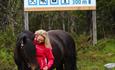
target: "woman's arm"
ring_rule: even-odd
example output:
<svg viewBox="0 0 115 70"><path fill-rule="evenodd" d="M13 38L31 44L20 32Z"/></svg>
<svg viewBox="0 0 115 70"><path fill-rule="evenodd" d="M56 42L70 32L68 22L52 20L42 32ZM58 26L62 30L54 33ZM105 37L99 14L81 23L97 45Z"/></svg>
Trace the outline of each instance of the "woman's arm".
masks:
<svg viewBox="0 0 115 70"><path fill-rule="evenodd" d="M47 47L46 56L48 60L48 64L47 65L49 70L51 68L54 62L54 57L52 51L52 49L48 48Z"/></svg>

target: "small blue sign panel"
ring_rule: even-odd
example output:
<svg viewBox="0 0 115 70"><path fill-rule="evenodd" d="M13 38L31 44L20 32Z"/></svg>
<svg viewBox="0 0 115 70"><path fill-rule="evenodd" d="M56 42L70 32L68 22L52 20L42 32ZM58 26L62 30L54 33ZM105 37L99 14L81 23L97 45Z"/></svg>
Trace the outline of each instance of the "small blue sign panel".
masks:
<svg viewBox="0 0 115 70"><path fill-rule="evenodd" d="M87 4L87 0L82 0L82 4Z"/></svg>
<svg viewBox="0 0 115 70"><path fill-rule="evenodd" d="M48 0L39 0L39 4L42 5L48 5Z"/></svg>
<svg viewBox="0 0 115 70"><path fill-rule="evenodd" d="M31 5L37 5L37 0L28 0L28 4Z"/></svg>
<svg viewBox="0 0 115 70"><path fill-rule="evenodd" d="M73 4L81 4L81 0L73 0Z"/></svg>
<svg viewBox="0 0 115 70"><path fill-rule="evenodd" d="M70 2L70 0L61 0L61 4L63 5L64 4L69 4Z"/></svg>
<svg viewBox="0 0 115 70"><path fill-rule="evenodd" d="M91 4L91 0L89 0L89 4Z"/></svg>
<svg viewBox="0 0 115 70"><path fill-rule="evenodd" d="M50 0L50 4L53 5L58 5L59 4L59 0Z"/></svg>

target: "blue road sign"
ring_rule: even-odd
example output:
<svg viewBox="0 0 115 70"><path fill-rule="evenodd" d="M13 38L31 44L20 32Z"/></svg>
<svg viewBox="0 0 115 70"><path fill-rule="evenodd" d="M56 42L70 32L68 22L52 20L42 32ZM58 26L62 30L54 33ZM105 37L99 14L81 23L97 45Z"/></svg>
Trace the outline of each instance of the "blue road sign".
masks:
<svg viewBox="0 0 115 70"><path fill-rule="evenodd" d="M45 11L50 10L69 10L70 9L72 10L75 9L73 10L77 9L82 10L80 9L84 10L88 9L86 10L92 10L90 9L95 10L96 10L96 0L24 0L24 10L29 11L27 10L32 10L32 11L36 10L40 11L43 10L47 10Z"/></svg>

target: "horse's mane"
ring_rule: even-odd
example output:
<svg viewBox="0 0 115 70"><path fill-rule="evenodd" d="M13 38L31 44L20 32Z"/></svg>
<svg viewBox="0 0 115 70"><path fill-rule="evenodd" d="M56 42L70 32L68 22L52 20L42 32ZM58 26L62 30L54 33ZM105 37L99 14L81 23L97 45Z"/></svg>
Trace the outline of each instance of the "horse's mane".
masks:
<svg viewBox="0 0 115 70"><path fill-rule="evenodd" d="M31 63L35 62L35 53L36 53L34 44L33 43L34 34L32 32L28 31L24 31L20 33L17 39L17 41L16 45L18 50L20 54L23 58L24 59L26 59L26 62ZM22 43L23 45L24 46L21 45ZM33 61L33 59L34 59L34 60Z"/></svg>

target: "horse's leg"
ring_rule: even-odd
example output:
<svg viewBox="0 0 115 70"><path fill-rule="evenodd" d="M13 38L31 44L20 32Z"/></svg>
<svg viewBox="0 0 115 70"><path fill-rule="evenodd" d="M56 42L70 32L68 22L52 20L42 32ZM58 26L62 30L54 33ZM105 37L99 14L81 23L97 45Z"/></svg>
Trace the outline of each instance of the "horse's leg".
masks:
<svg viewBox="0 0 115 70"><path fill-rule="evenodd" d="M22 63L17 61L16 63L18 70L24 70L23 67Z"/></svg>
<svg viewBox="0 0 115 70"><path fill-rule="evenodd" d="M64 70L73 70L72 67L72 65L70 61L72 60L69 60L67 57L64 61Z"/></svg>
<svg viewBox="0 0 115 70"><path fill-rule="evenodd" d="M26 63L22 62L20 68L20 70L31 70L30 66L29 68L28 65Z"/></svg>
<svg viewBox="0 0 115 70"><path fill-rule="evenodd" d="M63 63L56 63L56 70L64 70L63 67Z"/></svg>
<svg viewBox="0 0 115 70"><path fill-rule="evenodd" d="M18 66L18 70L31 70L30 66L29 68L28 65L23 62L19 62L21 63L16 66Z"/></svg>
<svg viewBox="0 0 115 70"><path fill-rule="evenodd" d="M23 70L22 66L17 66L18 70Z"/></svg>
<svg viewBox="0 0 115 70"><path fill-rule="evenodd" d="M21 65L18 65L18 70L27 70L27 69L23 64L19 64Z"/></svg>
<svg viewBox="0 0 115 70"><path fill-rule="evenodd" d="M64 70L76 70L76 64L75 59L72 58L72 56L68 56L70 57L66 57L64 61Z"/></svg>

